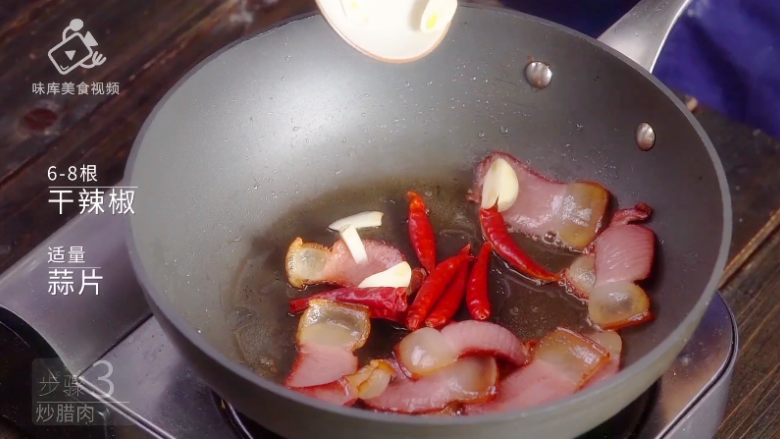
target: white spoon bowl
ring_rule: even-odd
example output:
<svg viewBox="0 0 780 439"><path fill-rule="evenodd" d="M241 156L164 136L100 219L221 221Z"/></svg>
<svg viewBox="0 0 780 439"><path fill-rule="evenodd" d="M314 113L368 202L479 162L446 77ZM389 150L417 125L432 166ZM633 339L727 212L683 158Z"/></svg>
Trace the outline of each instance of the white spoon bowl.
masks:
<svg viewBox="0 0 780 439"><path fill-rule="evenodd" d="M444 13L443 21L435 29L426 31L421 30L421 22L430 0L335 0L315 0L325 19L338 35L357 50L377 60L392 63L404 63L417 60L429 54L440 44L449 29L451 19L446 12L454 13L454 6ZM348 4L359 5L356 9L346 10ZM437 4L447 3L440 0L433 0Z"/></svg>

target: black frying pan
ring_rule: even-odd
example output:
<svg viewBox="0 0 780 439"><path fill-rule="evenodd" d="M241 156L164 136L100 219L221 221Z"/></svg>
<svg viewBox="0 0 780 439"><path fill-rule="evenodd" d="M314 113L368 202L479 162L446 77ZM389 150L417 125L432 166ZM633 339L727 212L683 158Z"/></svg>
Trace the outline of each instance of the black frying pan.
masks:
<svg viewBox="0 0 780 439"><path fill-rule="evenodd" d="M290 439L330 436L344 438L572 438L608 419L646 390L669 366L699 322L724 267L731 230L730 202L723 169L702 128L673 94L639 65L606 45L559 26L515 12L463 5L440 47L422 60L406 64L385 64L365 56L343 43L319 15L294 20L229 47L202 63L169 93L146 123L135 144L126 175L139 189L127 233L133 264L155 314L169 337L216 391L257 422ZM610 189L622 207L642 201L656 208L651 227L660 241L654 276L645 286L653 302L654 322L622 332L626 344L625 369L615 378L572 397L527 411L459 418L401 416L337 407L292 392L277 383L294 354L293 335L296 319L286 315L287 294L282 261L287 244L297 235L327 243L335 238L322 232L330 221L363 210L382 208L388 213L384 233L397 241L403 234L404 206L395 207L388 201L411 188L430 193L434 227L446 228L454 214L471 208L462 201L475 163L492 149L510 152L546 175L563 180L596 180ZM686 2L645 0L604 38L649 69L672 22ZM534 91L523 74L530 57L550 64L554 75L548 88ZM644 122L655 130L655 147L645 153L636 146L636 128ZM528 292L518 291L499 306L511 310ZM467 241L477 233L467 227L451 230ZM559 315L559 324L577 318L575 311ZM529 325L522 337L538 336Z"/></svg>

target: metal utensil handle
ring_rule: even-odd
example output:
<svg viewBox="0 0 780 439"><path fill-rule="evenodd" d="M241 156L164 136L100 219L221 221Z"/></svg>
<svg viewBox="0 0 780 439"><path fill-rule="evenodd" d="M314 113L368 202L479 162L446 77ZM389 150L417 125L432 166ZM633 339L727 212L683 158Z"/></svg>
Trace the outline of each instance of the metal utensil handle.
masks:
<svg viewBox="0 0 780 439"><path fill-rule="evenodd" d="M602 42L617 50L650 72L652 72L662 48L674 24L692 0L641 0L638 4L600 36L598 39Z"/></svg>

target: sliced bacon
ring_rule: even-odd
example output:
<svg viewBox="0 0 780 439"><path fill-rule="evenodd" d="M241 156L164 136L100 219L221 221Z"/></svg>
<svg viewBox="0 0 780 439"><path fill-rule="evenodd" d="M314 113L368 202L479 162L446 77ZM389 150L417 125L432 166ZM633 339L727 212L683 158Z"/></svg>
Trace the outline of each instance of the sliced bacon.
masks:
<svg viewBox="0 0 780 439"><path fill-rule="evenodd" d="M653 209L648 205L644 203L639 203L633 207L617 210L612 216L610 222L610 226L619 225L624 225L647 220L652 213Z"/></svg>
<svg viewBox="0 0 780 439"><path fill-rule="evenodd" d="M365 279L370 276L386 270L405 260L403 254L396 248L383 242L368 240L362 240L368 257L368 261L360 264L356 263L347 246L342 240L338 240L331 248L315 243L304 243L301 238L296 238L289 247L285 259L286 272L290 285L296 288L301 288L307 285L322 284L332 284L347 287L356 287Z"/></svg>
<svg viewBox="0 0 780 439"><path fill-rule="evenodd" d="M584 250L591 244L602 225L603 219L609 204L609 192L600 184L592 182L575 182L568 185L558 213L559 223L555 230L563 245L576 250Z"/></svg>
<svg viewBox="0 0 780 439"><path fill-rule="evenodd" d="M475 184L469 196L472 201L480 202L483 182L488 169L496 159L502 158L510 164L517 175L520 192L514 204L502 214L508 225L521 232L532 236L545 237L552 232L560 243L575 250L583 250L592 242L601 224L609 202L609 193L604 187L596 183L580 182L569 184L553 181L537 173L511 155L504 153L496 152L487 157L477 166Z"/></svg>
<svg viewBox="0 0 780 439"><path fill-rule="evenodd" d="M377 364L374 364L374 362L379 360L373 360L373 361L357 370L355 373L349 375L343 376L354 388L359 389L359 386L368 380L371 375L377 368Z"/></svg>
<svg viewBox="0 0 780 439"><path fill-rule="evenodd" d="M456 362L459 358L485 355L505 360L517 366L522 366L528 362L529 356L527 349L520 339L507 329L499 325L485 321L468 320L447 325L440 331L427 326L408 334L395 348L395 356L401 369L406 376L415 379L434 373Z"/></svg>
<svg viewBox="0 0 780 439"><path fill-rule="evenodd" d="M351 406L359 399L371 398L380 395L387 387L390 381L396 374L394 366L386 360L372 360L369 364L354 373L346 375L329 383L306 387L292 388L292 389L309 396L343 406Z"/></svg>
<svg viewBox="0 0 780 439"><path fill-rule="evenodd" d="M510 209L502 213L508 223L522 232L531 235L542 236L556 225L556 211L560 208L561 202L566 190L566 184L551 181L534 172L523 163L508 154L498 152L490 155L477 166L475 174L476 180L471 195L474 201L481 202L482 186L488 170L495 160L503 158L511 165L517 176L520 190L517 199Z"/></svg>
<svg viewBox="0 0 780 439"><path fill-rule="evenodd" d="M306 312L301 316L296 337L299 345L298 356L284 385L293 388L303 388L328 384L339 380L346 375L354 374L357 370L358 360L352 351L361 347L367 339L370 331L370 312L367 307L350 304L344 304L322 299L312 299ZM333 395L333 387L310 390L325 395Z"/></svg>
<svg viewBox="0 0 780 439"><path fill-rule="evenodd" d="M655 248L655 235L649 228L629 223L647 219L653 210L643 202L632 208L619 210L614 215L609 227L595 240L589 253L578 258L564 273L566 284L573 293L579 297L588 300L589 317L591 321L605 330L616 329L639 324L651 320L650 301L645 291L635 283L647 278L651 272Z"/></svg>
<svg viewBox="0 0 780 439"><path fill-rule="evenodd" d="M383 393L391 381L398 373L396 363L385 360L371 360L369 364L363 367L353 374L345 376L344 379L355 389L357 389L357 397L361 399L366 399L375 397Z"/></svg>
<svg viewBox="0 0 780 439"><path fill-rule="evenodd" d="M357 372L358 361L356 356L348 349L338 346L331 346L319 344L306 344L299 347L298 357L294 363L291 372L285 382L285 386L293 388L299 388L317 386L334 382L347 375Z"/></svg>
<svg viewBox="0 0 780 439"><path fill-rule="evenodd" d="M552 365L542 361L532 361L531 363L510 374L497 385L497 396L493 401L483 404L469 404L464 406L463 412L468 415L524 409L543 404L574 394L579 387Z"/></svg>
<svg viewBox="0 0 780 439"><path fill-rule="evenodd" d="M495 387L498 376L498 370L494 357L466 357L451 365L432 374L415 381L411 380L399 373L383 393L376 397L364 400L365 404L375 410L409 414L416 414L436 412L443 410L453 403L472 403L490 400L495 394Z"/></svg>
<svg viewBox="0 0 780 439"><path fill-rule="evenodd" d="M571 266L564 270L564 278L567 286L573 294L582 299L588 299L596 280L595 263L595 257L591 254L587 254L579 257L573 262Z"/></svg>
<svg viewBox="0 0 780 439"><path fill-rule="evenodd" d="M615 375L619 372L621 364L622 344L622 340L618 333L614 331L604 331L590 334L586 336L609 351L610 357L606 365L594 374L586 383L582 388L588 388L604 381Z"/></svg>
<svg viewBox="0 0 780 439"><path fill-rule="evenodd" d="M298 345L307 345L317 344L342 347L348 350L353 351L363 346L367 340L370 332L370 309L365 306L340 302L317 298L309 300L309 306L300 318L296 335Z"/></svg>
<svg viewBox="0 0 780 439"><path fill-rule="evenodd" d="M326 384L302 388L293 389L308 396L343 406L351 406L358 400L358 390L345 379L343 378Z"/></svg>
<svg viewBox="0 0 780 439"><path fill-rule="evenodd" d="M608 352L602 347L590 340L570 330L558 328L540 340L533 353L533 360L526 366L509 375L498 384L496 399L485 404L464 406L465 414L474 414L503 411L511 409L523 409L547 403L574 394L586 381L603 367L609 358Z"/></svg>
<svg viewBox="0 0 780 439"><path fill-rule="evenodd" d="M431 412L425 413L426 416L456 416L460 414L461 410L459 403L453 403L448 405L444 408L440 410Z"/></svg>
<svg viewBox="0 0 780 439"><path fill-rule="evenodd" d="M650 300L643 288L633 283L626 281L621 281L598 286L594 288L588 301L588 314L591 321L605 330L615 330L635 325L649 321L653 318L650 308Z"/></svg>
<svg viewBox="0 0 780 439"><path fill-rule="evenodd" d="M441 332L433 328L424 327L411 333L399 342L394 351L399 366L405 375L414 379L431 374L456 362L458 354Z"/></svg>
<svg viewBox="0 0 780 439"><path fill-rule="evenodd" d="M396 367L386 360L373 360L369 363L373 370L364 381L359 384L358 389L358 397L362 399L368 399L376 397L382 394L387 388L392 380L397 374Z"/></svg>
<svg viewBox="0 0 780 439"><path fill-rule="evenodd" d="M533 361L542 361L554 365L559 372L566 375L570 381L576 384L578 388L583 384L601 368L605 365L609 358L609 351L593 341L575 332L565 328L558 328L543 337L533 351Z"/></svg>
<svg viewBox="0 0 780 439"><path fill-rule="evenodd" d="M441 330L441 334L454 349L458 357L476 355L489 355L508 361L517 366L522 366L528 362L529 356L526 347L516 335L504 327L490 322L470 320L448 324Z"/></svg>
<svg viewBox="0 0 780 439"><path fill-rule="evenodd" d="M655 240L654 233L648 228L633 224L609 226L597 239L594 246L596 276L595 287L614 282L626 281L633 282L645 279L650 273L653 261Z"/></svg>

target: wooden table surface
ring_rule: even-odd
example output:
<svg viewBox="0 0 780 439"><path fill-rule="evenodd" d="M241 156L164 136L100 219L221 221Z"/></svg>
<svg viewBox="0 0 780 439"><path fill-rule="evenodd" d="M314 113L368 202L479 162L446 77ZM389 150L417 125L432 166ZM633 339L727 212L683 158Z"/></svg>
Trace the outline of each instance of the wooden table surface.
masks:
<svg viewBox="0 0 780 439"><path fill-rule="evenodd" d="M137 0L120 2L116 0L3 0L0 6L0 103L4 106L0 121L0 268L1 273L77 213L77 206L71 205L59 216L49 199L47 170L51 165L63 169L73 165L88 164L97 166L98 185L112 185L120 180L129 149L143 121L164 93L187 71L210 54L234 40L285 18L315 9L312 0L283 0L270 10L251 0ZM724 439L780 437L780 266L775 262L780 253L780 173L780 143L758 131L734 123L701 106L694 111L715 144L726 169L733 200L734 230L730 262L720 288L738 321L741 345L727 411L717 437ZM49 49L60 41L63 30L73 18L81 18L98 43L96 49L109 60L97 68L76 70L62 77L47 58ZM48 88L50 83L58 84L58 94Z"/></svg>

